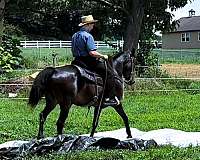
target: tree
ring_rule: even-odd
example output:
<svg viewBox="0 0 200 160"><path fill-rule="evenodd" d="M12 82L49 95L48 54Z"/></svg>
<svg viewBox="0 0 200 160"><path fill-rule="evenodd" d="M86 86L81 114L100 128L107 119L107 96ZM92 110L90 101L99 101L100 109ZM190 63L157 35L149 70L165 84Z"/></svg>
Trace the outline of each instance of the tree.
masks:
<svg viewBox="0 0 200 160"><path fill-rule="evenodd" d="M140 36L141 30L144 31L154 32L158 30L164 31L172 29L172 27L175 23L176 22L172 22L172 17L173 15L167 11L167 8L170 8L172 11L185 6L188 2L192 2L189 0L92 0L99 4L104 8L108 6L110 10L119 12L123 14L120 25L124 25L122 27L124 30L124 50L129 50L131 51L136 49ZM119 17L115 17L115 19L121 18Z"/></svg>
<svg viewBox="0 0 200 160"><path fill-rule="evenodd" d="M9 0L0 0L0 46L2 43L2 38L4 27L4 15L6 3L8 3Z"/></svg>
<svg viewBox="0 0 200 160"><path fill-rule="evenodd" d="M57 39L68 40L71 36L78 28L77 24L80 17L78 7L82 10L84 6L81 0L76 0L72 1L66 0L54 0L56 1L48 0L28 0L30 1L24 0L10 0L5 17L6 21L10 24L14 24L15 26L19 26L27 37L27 38L42 39Z"/></svg>
<svg viewBox="0 0 200 160"><path fill-rule="evenodd" d="M69 39L71 36L78 28L77 26L81 15L92 14L99 19L99 24L101 27L101 34L97 35L98 39L103 39L104 35L111 37L115 34L115 37L123 37L124 41L124 50L135 50L137 47L138 41L148 37L145 35L153 35L154 32L158 30L164 31L172 29L171 25L176 24L170 20L172 20L172 14L166 11L168 7L172 10L175 10L186 5L190 0L53 0L55 1L49 0L10 0L10 1L7 13L7 20L11 23L19 24L21 28L23 28L24 33L33 35L37 33L44 36L50 36L55 37L59 39ZM63 35L67 35L64 38Z"/></svg>

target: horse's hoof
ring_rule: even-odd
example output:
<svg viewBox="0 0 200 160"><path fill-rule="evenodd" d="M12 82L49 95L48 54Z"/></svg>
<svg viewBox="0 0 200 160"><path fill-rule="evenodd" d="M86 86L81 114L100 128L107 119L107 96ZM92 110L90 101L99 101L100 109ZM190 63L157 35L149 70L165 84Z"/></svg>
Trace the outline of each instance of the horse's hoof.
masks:
<svg viewBox="0 0 200 160"><path fill-rule="evenodd" d="M41 136L37 136L37 140L44 139L46 137L43 135L39 135Z"/></svg>
<svg viewBox="0 0 200 160"><path fill-rule="evenodd" d="M128 135L127 138L132 138L132 135Z"/></svg>
<svg viewBox="0 0 200 160"><path fill-rule="evenodd" d="M57 134L57 137L64 135L62 134Z"/></svg>
<svg viewBox="0 0 200 160"><path fill-rule="evenodd" d="M90 137L94 137L94 134L91 134Z"/></svg>

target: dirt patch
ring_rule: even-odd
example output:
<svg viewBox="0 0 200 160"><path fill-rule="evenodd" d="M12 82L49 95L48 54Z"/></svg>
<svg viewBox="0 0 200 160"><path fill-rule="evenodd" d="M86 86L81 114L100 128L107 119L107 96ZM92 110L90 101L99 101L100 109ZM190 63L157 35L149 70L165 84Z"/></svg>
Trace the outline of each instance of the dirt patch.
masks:
<svg viewBox="0 0 200 160"><path fill-rule="evenodd" d="M10 80L3 82L2 83L0 86L0 93L17 93L21 90L28 87L26 84L31 84L32 82L30 81L30 77L26 76L28 77L23 77L16 79Z"/></svg>
<svg viewBox="0 0 200 160"><path fill-rule="evenodd" d="M190 64L162 64L161 69L166 71L166 72L172 76L182 77L191 78L200 78L200 65Z"/></svg>

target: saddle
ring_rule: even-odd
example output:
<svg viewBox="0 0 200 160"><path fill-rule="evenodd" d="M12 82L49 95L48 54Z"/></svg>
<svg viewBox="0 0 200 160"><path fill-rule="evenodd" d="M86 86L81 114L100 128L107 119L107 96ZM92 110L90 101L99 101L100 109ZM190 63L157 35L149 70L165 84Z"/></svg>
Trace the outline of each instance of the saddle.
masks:
<svg viewBox="0 0 200 160"><path fill-rule="evenodd" d="M99 97L101 94L102 89L104 84L104 82L101 76L98 74L87 69L74 64L71 64L75 67L76 67L80 74L82 78L86 79L85 80L90 82L91 83L95 84L95 95L88 104L88 106L96 105L98 102Z"/></svg>
<svg viewBox="0 0 200 160"><path fill-rule="evenodd" d="M82 77L87 80L99 86L103 86L103 81L102 77L98 74L87 69L79 66L77 65L72 64L74 65L72 66L75 66L79 72Z"/></svg>

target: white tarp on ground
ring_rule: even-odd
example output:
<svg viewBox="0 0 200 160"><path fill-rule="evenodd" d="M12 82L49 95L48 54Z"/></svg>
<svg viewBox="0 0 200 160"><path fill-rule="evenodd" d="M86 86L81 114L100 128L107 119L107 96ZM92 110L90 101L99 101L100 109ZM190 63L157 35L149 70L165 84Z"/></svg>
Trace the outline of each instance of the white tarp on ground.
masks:
<svg viewBox="0 0 200 160"><path fill-rule="evenodd" d="M29 141L23 141L19 140L7 142L0 144L0 159L17 159L24 158L29 155L41 155L49 153L56 152L59 154L66 153L70 151L82 150L99 149L128 149L134 151L141 150L145 150L154 147L165 145L171 145L179 147L200 146L200 132L185 132L180 130L170 129L164 129L154 130L146 132L141 131L135 128L131 128L133 138L127 139L126 134L125 128L112 131L101 132L95 133L94 137L90 137L87 135L61 135L54 137L49 137L42 139L38 140L34 139Z"/></svg>
<svg viewBox="0 0 200 160"><path fill-rule="evenodd" d="M187 132L179 130L173 129L167 129L169 128L154 130L146 132L141 131L135 128L131 128L131 131L133 138L143 139L144 140L148 140L152 139L156 141L158 145L173 145L179 147L187 147L191 145L194 146L199 146L200 144L200 132ZM126 140L127 138L126 139L127 136L125 128L121 128L123 129L117 129L119 130L101 132L95 133L94 137L109 137L116 138L120 140Z"/></svg>

